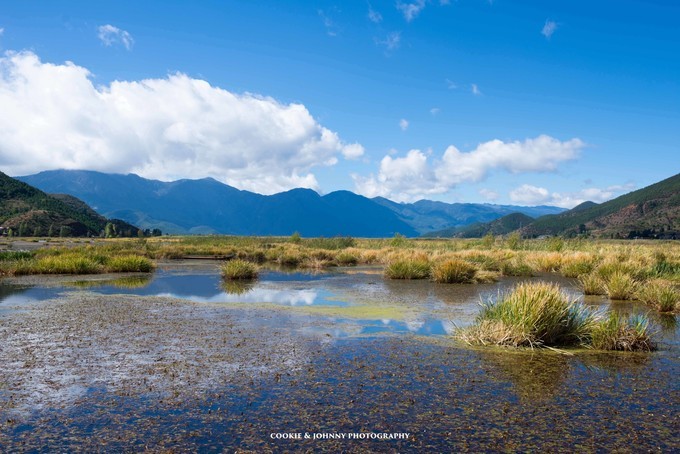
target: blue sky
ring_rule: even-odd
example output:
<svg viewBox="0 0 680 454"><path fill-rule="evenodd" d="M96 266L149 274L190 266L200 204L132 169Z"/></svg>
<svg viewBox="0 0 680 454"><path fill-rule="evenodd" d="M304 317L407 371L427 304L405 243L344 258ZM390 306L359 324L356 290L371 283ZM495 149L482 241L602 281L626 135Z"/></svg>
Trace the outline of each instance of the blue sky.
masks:
<svg viewBox="0 0 680 454"><path fill-rule="evenodd" d="M6 1L0 11L0 170L16 176L58 167L138 174L160 179L212 177L241 188L268 194L304 185L325 193L340 189L407 202L425 198L447 201L507 203L526 205L551 204L570 207L586 199L602 201L679 173L680 164L680 4L670 1L401 1L258 1L146 2Z"/></svg>

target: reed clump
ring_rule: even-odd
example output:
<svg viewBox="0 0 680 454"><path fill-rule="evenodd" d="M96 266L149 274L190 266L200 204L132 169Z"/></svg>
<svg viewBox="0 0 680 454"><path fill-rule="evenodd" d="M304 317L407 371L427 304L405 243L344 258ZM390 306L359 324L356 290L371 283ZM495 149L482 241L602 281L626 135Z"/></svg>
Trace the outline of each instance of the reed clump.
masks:
<svg viewBox="0 0 680 454"><path fill-rule="evenodd" d="M653 280L640 285L636 294L637 299L648 305L653 307L660 312L675 312L680 303L680 292L672 283L662 280Z"/></svg>
<svg viewBox="0 0 680 454"><path fill-rule="evenodd" d="M655 348L650 336L647 319L643 316L624 317L614 313L603 315L598 313L564 293L557 285L543 282L533 283L524 282L518 285L511 291L494 300L490 300L482 303L482 309L472 326L458 330L456 336L469 344L510 346L511 347L560 347L579 346L607 350L649 351Z"/></svg>
<svg viewBox="0 0 680 454"><path fill-rule="evenodd" d="M631 275L621 271L615 271L606 278L604 286L608 297L613 300L630 300L635 298L636 292L638 287L638 283Z"/></svg>
<svg viewBox="0 0 680 454"><path fill-rule="evenodd" d="M630 351L651 351L656 349L656 345L652 340L650 334L648 318L640 314L631 315L627 317L611 310L608 315L604 316L594 324L591 336L591 346L596 349L603 350Z"/></svg>
<svg viewBox="0 0 680 454"><path fill-rule="evenodd" d="M404 279L408 280L421 279L428 279L431 274L431 265L427 260L417 259L401 259L389 263L385 269L384 274L386 278L393 279Z"/></svg>
<svg viewBox="0 0 680 454"><path fill-rule="evenodd" d="M439 283L445 283L449 284L454 283L473 283L478 270L475 266L463 260L457 259L452 259L436 263L431 267L431 276L433 281Z"/></svg>
<svg viewBox="0 0 680 454"><path fill-rule="evenodd" d="M251 280L257 278L259 273L257 265L247 261L239 259L235 259L227 262L221 268L223 278L229 280Z"/></svg>

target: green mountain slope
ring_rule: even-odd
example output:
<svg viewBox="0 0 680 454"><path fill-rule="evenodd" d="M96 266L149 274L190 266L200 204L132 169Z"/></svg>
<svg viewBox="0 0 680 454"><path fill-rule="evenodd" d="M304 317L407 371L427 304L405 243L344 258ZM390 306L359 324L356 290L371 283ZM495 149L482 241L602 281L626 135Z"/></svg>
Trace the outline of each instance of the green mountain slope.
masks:
<svg viewBox="0 0 680 454"><path fill-rule="evenodd" d="M522 213L512 213L490 222L484 223L477 223L462 227L445 229L423 235L425 237L436 237L445 238L449 237L470 238L479 238L488 234L499 235L504 235L521 228L533 222L533 218Z"/></svg>
<svg viewBox="0 0 680 454"><path fill-rule="evenodd" d="M533 237L541 235L560 235L571 236L581 234L587 234L598 237L613 238L653 237L666 238L680 238L680 173L667 179L601 204L585 203L561 214L544 216L520 230L524 236Z"/></svg>
<svg viewBox="0 0 680 454"><path fill-rule="evenodd" d="M45 236L49 234L56 236L61 233L70 236L95 236L105 229L107 222L112 222L116 227L116 231L132 235L136 235L138 229L130 224L116 220L110 221L94 212L91 208L77 198L66 195L53 195L47 194L27 184L10 177L0 171L0 228L5 231L11 230L15 233L25 236Z"/></svg>

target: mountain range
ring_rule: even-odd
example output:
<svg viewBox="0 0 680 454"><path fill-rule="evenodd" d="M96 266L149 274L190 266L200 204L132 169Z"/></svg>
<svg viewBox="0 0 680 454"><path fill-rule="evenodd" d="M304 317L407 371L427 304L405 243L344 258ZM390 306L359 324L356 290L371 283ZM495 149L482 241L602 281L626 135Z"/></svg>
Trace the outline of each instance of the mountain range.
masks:
<svg viewBox="0 0 680 454"><path fill-rule="evenodd" d="M145 179L134 174L122 175L79 170L54 170L18 178L46 192L70 194L84 201L104 216L122 219L146 229L158 228L167 233L184 234L289 235L296 231L307 237L324 236L390 237L397 233L411 237L442 228L465 226L472 223L492 220L514 212L520 212L535 217L565 211L556 207L522 207L486 204L456 203L451 204L422 200L412 204L398 203L382 198L371 199L346 191L337 191L322 196L309 189L296 189L268 196L237 189L210 178L167 182Z"/></svg>

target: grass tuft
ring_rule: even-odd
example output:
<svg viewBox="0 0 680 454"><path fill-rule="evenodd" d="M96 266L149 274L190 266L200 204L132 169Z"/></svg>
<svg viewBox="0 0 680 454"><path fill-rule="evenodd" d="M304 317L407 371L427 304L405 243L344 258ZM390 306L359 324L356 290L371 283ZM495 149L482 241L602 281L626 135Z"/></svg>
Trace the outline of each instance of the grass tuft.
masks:
<svg viewBox="0 0 680 454"><path fill-rule="evenodd" d="M518 285L511 291L495 301L487 301L482 304L482 310L472 328L464 329L461 338L470 343L505 345L519 347L564 346L583 344L588 338L593 320L593 315L585 306L570 298L554 284L541 282L537 283L524 282Z"/></svg>
<svg viewBox="0 0 680 454"><path fill-rule="evenodd" d="M246 280L258 278L258 268L254 263L239 259L235 259L225 263L222 267L222 277L229 280Z"/></svg>
<svg viewBox="0 0 680 454"><path fill-rule="evenodd" d="M662 281L650 281L640 286L635 297L641 301L648 305L652 306L660 312L671 312L675 311L680 301L680 292L672 284Z"/></svg>
<svg viewBox="0 0 680 454"><path fill-rule="evenodd" d="M593 327L591 344L594 348L602 350L633 351L653 351L656 347L650 337L648 319L643 315L637 314L626 317L613 311L606 316L600 319Z"/></svg>
<svg viewBox="0 0 680 454"><path fill-rule="evenodd" d="M152 272L155 266L153 262L147 258L135 255L124 255L122 256L117 256L110 259L106 265L107 272Z"/></svg>
<svg viewBox="0 0 680 454"><path fill-rule="evenodd" d="M605 289L608 297L613 300L627 300L634 299L638 285L636 280L630 275L621 271L615 271L605 280Z"/></svg>
<svg viewBox="0 0 680 454"><path fill-rule="evenodd" d="M429 279L431 272L431 266L429 262L425 260L415 259L404 259L391 262L385 269L384 274L386 278L393 279Z"/></svg>
<svg viewBox="0 0 680 454"><path fill-rule="evenodd" d="M594 274L584 274L579 276L578 280L581 287L585 295L605 295L607 292L605 287L605 283L598 275Z"/></svg>
<svg viewBox="0 0 680 454"><path fill-rule="evenodd" d="M431 275L433 281L439 283L470 283L474 282L476 274L478 270L475 266L465 261L458 259L451 259L443 262L436 263L432 266Z"/></svg>

